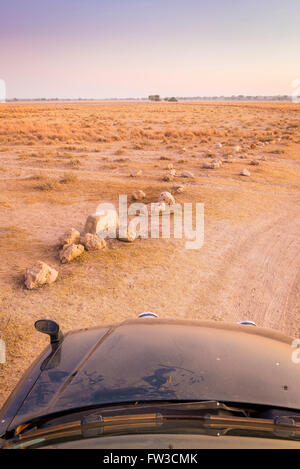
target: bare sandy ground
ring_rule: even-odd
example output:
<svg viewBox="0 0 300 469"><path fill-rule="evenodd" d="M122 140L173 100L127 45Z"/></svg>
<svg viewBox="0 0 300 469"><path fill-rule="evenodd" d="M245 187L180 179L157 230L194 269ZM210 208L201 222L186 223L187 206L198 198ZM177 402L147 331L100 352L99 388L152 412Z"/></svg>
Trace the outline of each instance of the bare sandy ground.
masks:
<svg viewBox="0 0 300 469"><path fill-rule="evenodd" d="M224 321L253 320L260 326L278 329L294 337L300 337L300 161L299 110L296 106L239 104L239 121L235 109L219 105L181 104L170 107L136 109L130 103L117 106L92 108L106 120L110 116L115 126L119 125L124 134L120 140L101 143L97 151L87 143L87 148L80 149L81 142L75 142L64 157L52 152L62 152L60 142L51 145L52 154L44 154L50 146L47 142L37 143L31 127L31 147L12 141L2 142L3 150L0 154L0 327L7 346L7 363L0 366L0 405L15 385L21 374L48 341L33 329L34 320L43 317L51 317L59 322L63 331L136 317L142 311L154 311L162 317L175 317ZM107 250L96 254L88 253L72 264L60 266L57 254L57 240L66 229L73 227L82 230L86 218L102 200L116 202L119 194L130 194L136 189L143 189L147 195L147 202L156 201L162 189L174 192L174 187L186 183L185 193L175 196L178 202L203 202L205 206L205 242L201 250L185 250L185 240L137 240L133 245L113 241ZM59 279L54 285L28 292L23 285L24 270L39 258L59 269ZM187 133L164 142L161 137L140 141L136 136L130 139L115 114L116 108L126 122L139 129L173 127L185 129ZM226 133L209 136L203 143L203 136L189 139L188 132L192 126L191 117L204 121L206 131L226 121ZM243 147L232 163L224 163L218 170L203 170L202 165L211 150L220 158L232 153L236 143ZM193 171L195 178L189 181L178 176L169 184L162 180L169 162L173 163L179 174L183 170ZM83 104L77 104L72 110L72 122L79 123L81 116L92 112ZM251 143L260 141L271 129L279 131L261 146L251 148ZM130 170L143 168L143 175L139 178L130 178ZM77 177L66 184L58 181L67 173ZM238 175L242 167L250 170L251 178ZM231 136L243 125L248 129L246 134ZM44 186L51 180L58 182L48 191ZM254 159L259 161L258 167L248 164ZM7 120L12 111L8 106L5 112ZM22 119L32 119L32 111ZM224 145L216 151L216 141ZM79 162L69 164L75 157ZM54 112L60 115L59 105Z"/></svg>

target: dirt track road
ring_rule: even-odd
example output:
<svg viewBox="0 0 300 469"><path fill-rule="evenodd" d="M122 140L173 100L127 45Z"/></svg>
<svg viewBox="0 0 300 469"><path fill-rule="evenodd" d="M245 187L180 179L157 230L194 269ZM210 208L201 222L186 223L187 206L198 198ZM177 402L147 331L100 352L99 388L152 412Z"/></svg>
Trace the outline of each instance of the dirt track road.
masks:
<svg viewBox="0 0 300 469"><path fill-rule="evenodd" d="M217 222L206 226L204 246L199 250L188 251L183 247L175 249L167 261L154 271L142 275L149 275L149 282L159 294L157 301L157 307L160 311L162 303L168 304L169 314L173 313L175 317L198 318L205 316L216 320L237 321L244 319L254 320L259 326L278 329L294 337L300 336L300 304L299 299L300 257L300 211L298 205L291 203L285 214L275 210L255 218L251 224L233 224L229 222ZM155 299L152 304L155 310Z"/></svg>
<svg viewBox="0 0 300 469"><path fill-rule="evenodd" d="M254 320L258 325L281 330L293 336L299 335L300 329L299 279L300 271L300 212L290 207L286 214L276 213L267 214L256 220L254 224L244 229L234 229L228 227L228 232L224 231L224 239L232 237L231 244L228 244L215 278L211 282L222 286L215 291L214 300L215 304L219 304L226 320L234 321L244 319Z"/></svg>

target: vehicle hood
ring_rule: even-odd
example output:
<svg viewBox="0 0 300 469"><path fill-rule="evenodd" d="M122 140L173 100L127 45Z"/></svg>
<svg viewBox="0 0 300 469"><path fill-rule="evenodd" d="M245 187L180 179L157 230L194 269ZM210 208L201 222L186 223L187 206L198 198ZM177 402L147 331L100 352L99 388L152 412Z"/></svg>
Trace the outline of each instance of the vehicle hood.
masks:
<svg viewBox="0 0 300 469"><path fill-rule="evenodd" d="M163 400L217 400L227 402L249 403L300 409L300 368L292 360L291 338L278 333L250 326L208 322L153 319L140 319L124 322L118 325L76 331L66 334L60 346L55 350L48 348L22 380L0 414L2 421L2 431L41 416L85 407L125 402Z"/></svg>

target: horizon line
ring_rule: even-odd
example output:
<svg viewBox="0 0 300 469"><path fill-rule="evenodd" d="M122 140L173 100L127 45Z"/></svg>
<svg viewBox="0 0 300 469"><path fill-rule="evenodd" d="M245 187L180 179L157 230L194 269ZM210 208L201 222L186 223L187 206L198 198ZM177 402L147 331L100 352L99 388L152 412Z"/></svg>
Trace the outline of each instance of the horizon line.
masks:
<svg viewBox="0 0 300 469"><path fill-rule="evenodd" d="M281 94L267 95L240 95L223 95L201 96L179 96L161 97L157 101L149 99L149 97L110 97L106 98L80 97L71 97L73 98L59 97L53 98L47 97L43 97L19 98L15 97L11 98L6 98L4 102L29 101L113 101L111 100L120 101L122 100L127 101L140 101L161 102L166 101L172 98L179 100L247 100L279 100L277 99L286 100L292 100L292 95Z"/></svg>

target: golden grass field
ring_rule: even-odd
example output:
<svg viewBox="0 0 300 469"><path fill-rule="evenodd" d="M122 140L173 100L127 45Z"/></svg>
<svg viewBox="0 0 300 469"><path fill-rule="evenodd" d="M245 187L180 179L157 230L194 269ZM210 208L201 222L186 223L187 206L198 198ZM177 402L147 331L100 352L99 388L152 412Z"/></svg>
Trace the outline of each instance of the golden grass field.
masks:
<svg viewBox="0 0 300 469"><path fill-rule="evenodd" d="M7 361L0 368L0 406L26 368L47 343L48 339L35 331L33 324L38 318L47 317L57 320L63 331L136 317L140 312L152 310L162 317L172 317L234 321L252 318L258 325L277 329L300 338L300 105L286 103L188 102L180 103L116 102L9 103L0 105L0 336L6 341ZM117 202L119 194L131 195L134 190L141 189L146 193L146 202L155 202L162 191L174 192L174 187L186 184L185 192L175 195L177 202L203 202L205 206L205 244L199 251L189 251L184 248L184 240L138 240L131 244L114 241L103 252L87 253L70 264L60 265L57 246L58 238L70 227L82 230L86 219L102 201ZM24 270L37 260L42 260L59 270L58 280L52 285L28 292L24 287ZM170 162L179 175L171 182L162 181ZM202 164L214 158L224 160L218 169L204 169ZM183 170L193 171L195 177L188 180L179 176ZM131 171L143 169L142 177L130 177ZM244 167L252 173L249 178L239 174ZM240 153L233 150L237 144L241 147Z"/></svg>

